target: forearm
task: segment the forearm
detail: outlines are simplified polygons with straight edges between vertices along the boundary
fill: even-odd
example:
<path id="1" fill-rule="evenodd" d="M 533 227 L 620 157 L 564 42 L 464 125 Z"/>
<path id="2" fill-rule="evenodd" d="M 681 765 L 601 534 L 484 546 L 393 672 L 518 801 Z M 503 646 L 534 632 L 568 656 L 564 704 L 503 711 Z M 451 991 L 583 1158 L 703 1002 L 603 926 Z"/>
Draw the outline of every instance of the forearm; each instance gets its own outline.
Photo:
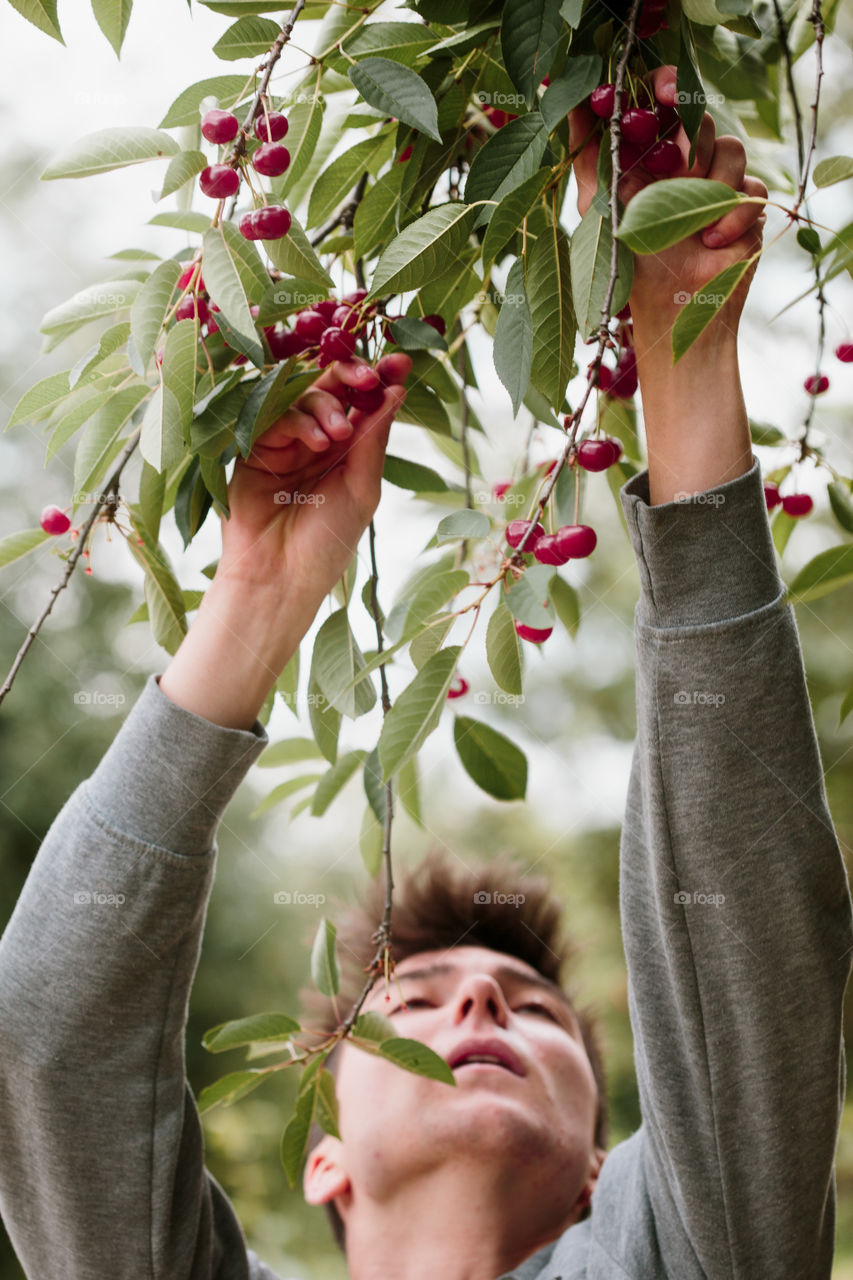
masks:
<path id="1" fill-rule="evenodd" d="M 739 374 L 736 335 L 725 327 L 719 332 L 707 331 L 673 367 L 670 332 L 647 328 L 635 321 L 635 342 L 647 444 L 651 505 L 657 505 L 678 499 L 678 495 L 702 492 L 734 479 L 749 470 L 753 463 L 749 425 Z"/>
<path id="2" fill-rule="evenodd" d="M 190 630 L 160 679 L 160 689 L 178 705 L 218 725 L 238 729 L 251 729 L 269 692 L 309 628 L 316 611 L 315 603 L 298 594 L 291 598 L 246 585 L 233 578 L 216 578 L 206 593 Z"/>

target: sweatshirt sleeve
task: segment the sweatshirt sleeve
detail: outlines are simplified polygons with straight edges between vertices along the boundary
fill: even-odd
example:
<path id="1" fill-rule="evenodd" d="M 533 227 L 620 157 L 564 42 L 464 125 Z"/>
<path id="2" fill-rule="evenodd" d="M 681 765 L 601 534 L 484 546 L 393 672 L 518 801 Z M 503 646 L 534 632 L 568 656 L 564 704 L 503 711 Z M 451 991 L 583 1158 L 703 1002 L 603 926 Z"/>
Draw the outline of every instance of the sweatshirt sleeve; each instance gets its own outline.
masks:
<path id="1" fill-rule="evenodd" d="M 28 1278 L 78 1280 L 275 1280 L 248 1249 L 231 1203 L 204 1167 L 202 1129 L 186 1076 L 184 1046 L 187 1009 L 214 872 L 216 831 L 228 802 L 269 739 L 257 720 L 250 731 L 218 726 L 172 703 L 153 675 L 91 777 L 76 788 L 49 828 L 0 943 L 0 1206 L 12 1242 Z"/>
<path id="2" fill-rule="evenodd" d="M 753 1280 L 757 1277 L 827 1277 L 830 1272 L 835 1222 L 834 1157 L 844 1089 L 842 998 L 850 968 L 853 934 L 847 874 L 829 812 L 795 618 L 777 571 L 758 463 L 746 474 L 686 501 L 650 506 L 647 470 L 625 484 L 620 495 L 642 582 L 635 620 L 637 664 L 637 735 L 621 844 L 620 905 L 642 1122 L 639 1132 L 607 1157 L 593 1204 L 604 1190 L 598 1245 L 632 1276 L 656 1257 L 655 1273 L 676 1280 Z"/>

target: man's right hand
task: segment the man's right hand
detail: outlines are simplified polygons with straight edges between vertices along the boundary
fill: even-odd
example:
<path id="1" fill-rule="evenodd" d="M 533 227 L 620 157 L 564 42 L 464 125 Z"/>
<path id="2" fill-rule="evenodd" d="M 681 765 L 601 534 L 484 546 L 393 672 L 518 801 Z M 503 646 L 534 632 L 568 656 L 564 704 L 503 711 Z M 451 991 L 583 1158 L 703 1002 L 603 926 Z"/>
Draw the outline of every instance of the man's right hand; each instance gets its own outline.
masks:
<path id="1" fill-rule="evenodd" d="M 362 360 L 334 362 L 255 444 L 247 459 L 238 458 L 229 487 L 230 518 L 222 520 L 223 551 L 216 578 L 255 584 L 260 588 L 279 588 L 310 598 L 316 608 L 344 573 L 379 502 L 384 455 L 391 423 L 406 394 L 402 385 L 411 369 L 411 359 L 402 352 L 382 357 L 375 370 Z M 372 389 L 384 384 L 383 402 L 373 413 L 351 409 L 347 419 L 347 388 Z"/>

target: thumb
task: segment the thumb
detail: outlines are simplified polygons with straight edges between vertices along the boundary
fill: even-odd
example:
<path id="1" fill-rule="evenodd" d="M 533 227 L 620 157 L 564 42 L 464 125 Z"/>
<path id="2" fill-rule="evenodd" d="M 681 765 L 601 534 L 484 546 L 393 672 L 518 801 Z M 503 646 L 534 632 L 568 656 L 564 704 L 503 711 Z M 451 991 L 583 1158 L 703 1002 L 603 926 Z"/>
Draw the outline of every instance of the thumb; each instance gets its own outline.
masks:
<path id="1" fill-rule="evenodd" d="M 406 398 L 406 389 L 400 385 L 394 384 L 384 387 L 383 404 L 373 412 L 352 412 L 350 418 L 356 429 L 346 456 L 346 474 L 353 500 L 365 515 L 365 523 L 370 519 L 379 502 L 383 466 L 391 425 L 398 409 Z"/>

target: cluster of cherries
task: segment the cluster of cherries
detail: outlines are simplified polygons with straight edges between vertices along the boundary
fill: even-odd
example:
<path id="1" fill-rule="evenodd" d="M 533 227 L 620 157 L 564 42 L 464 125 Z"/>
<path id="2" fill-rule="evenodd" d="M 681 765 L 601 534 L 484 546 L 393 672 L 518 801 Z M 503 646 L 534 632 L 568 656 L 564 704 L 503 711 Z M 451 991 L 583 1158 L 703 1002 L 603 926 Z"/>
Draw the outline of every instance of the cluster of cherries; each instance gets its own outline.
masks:
<path id="1" fill-rule="evenodd" d="M 804 388 L 809 395 L 816 396 L 823 393 L 829 389 L 830 382 L 828 376 L 821 374 L 814 374 L 807 377 L 804 381 Z M 843 363 L 853 363 L 853 342 L 845 342 L 836 347 L 835 352 L 837 359 Z"/>
<path id="2" fill-rule="evenodd" d="M 622 172 L 626 173 L 640 164 L 655 177 L 669 176 L 681 167 L 683 153 L 673 138 L 681 125 L 677 110 L 670 105 L 654 102 L 649 98 L 646 106 L 629 105 L 628 95 L 623 89 L 621 97 L 621 136 L 619 158 Z M 590 94 L 589 105 L 593 113 L 604 121 L 609 121 L 614 111 L 616 87 L 613 83 L 603 83 Z"/>
<path id="3" fill-rule="evenodd" d="M 255 119 L 253 128 L 256 138 L 262 143 L 251 154 L 251 164 L 257 173 L 270 178 L 284 174 L 290 163 L 290 152 L 281 142 L 288 132 L 288 120 L 282 113 L 274 111 L 268 112 L 262 110 Z M 243 215 L 238 224 L 240 232 L 249 240 L 279 240 L 289 232 L 292 217 L 284 206 L 266 204 Z M 240 175 L 234 162 L 216 164 L 206 167 L 200 174 L 199 185 L 203 194 L 218 200 L 236 196 L 240 185 Z M 201 132 L 208 141 L 218 145 L 228 144 L 236 138 L 240 128 L 237 118 L 233 113 L 219 109 L 209 110 L 201 119 Z"/>
<path id="4" fill-rule="evenodd" d="M 802 517 L 810 514 L 813 508 L 813 499 L 806 493 L 793 493 L 782 495 L 774 482 L 768 481 L 763 484 L 766 505 L 769 512 L 780 505 L 784 512 L 791 517 Z"/>

